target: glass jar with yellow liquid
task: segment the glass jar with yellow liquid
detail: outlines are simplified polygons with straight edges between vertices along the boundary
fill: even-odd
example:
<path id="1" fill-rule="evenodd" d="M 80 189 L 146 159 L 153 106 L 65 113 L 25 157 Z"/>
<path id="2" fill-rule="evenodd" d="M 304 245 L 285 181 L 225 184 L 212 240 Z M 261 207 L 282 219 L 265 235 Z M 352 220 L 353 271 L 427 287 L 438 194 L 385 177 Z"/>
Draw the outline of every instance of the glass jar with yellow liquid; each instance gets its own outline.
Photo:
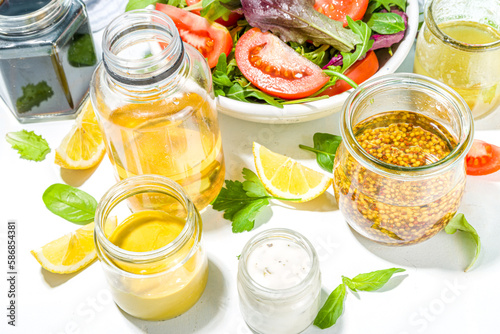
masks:
<path id="1" fill-rule="evenodd" d="M 426 6 L 425 13 L 425 23 L 418 36 L 414 68 L 414 72 L 434 78 L 450 86 L 462 96 L 469 106 L 476 120 L 484 117 L 496 110 L 500 110 L 500 1 L 496 0 L 429 0 Z"/>
<path id="2" fill-rule="evenodd" d="M 136 175 L 155 174 L 169 177 L 184 188 L 199 210 L 204 209 L 218 194 L 223 184 L 225 170 L 221 139 L 212 87 L 211 74 L 205 59 L 196 49 L 182 42 L 174 24 L 168 16 L 156 10 L 138 10 L 125 13 L 110 23 L 103 34 L 103 60 L 96 70 L 91 84 L 90 97 L 105 138 L 108 155 L 120 180 Z"/>
<path id="3" fill-rule="evenodd" d="M 147 320 L 163 320 L 175 317 L 185 312 L 193 306 L 203 294 L 208 279 L 208 263 L 206 254 L 201 246 L 202 224 L 198 211 L 180 185 L 165 177 L 156 175 L 142 175 L 126 179 L 113 186 L 101 199 L 96 213 L 94 239 L 98 256 L 116 304 L 125 312 L 135 317 Z"/>

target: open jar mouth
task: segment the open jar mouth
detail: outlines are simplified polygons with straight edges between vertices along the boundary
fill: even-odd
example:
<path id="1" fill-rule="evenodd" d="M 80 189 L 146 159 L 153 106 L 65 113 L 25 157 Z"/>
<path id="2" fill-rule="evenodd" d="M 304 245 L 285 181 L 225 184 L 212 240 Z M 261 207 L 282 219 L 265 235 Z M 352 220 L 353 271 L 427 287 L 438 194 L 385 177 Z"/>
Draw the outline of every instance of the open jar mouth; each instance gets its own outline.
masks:
<path id="1" fill-rule="evenodd" d="M 130 273 L 118 267 L 108 258 L 108 254 L 113 258 L 127 263 L 143 264 L 147 264 L 162 260 L 174 255 L 192 238 L 196 231 L 196 223 L 199 218 L 195 206 L 189 199 L 183 188 L 179 185 L 166 177 L 158 175 L 141 175 L 125 179 L 111 187 L 102 198 L 96 210 L 94 240 L 98 254 L 102 251 L 107 252 L 102 257 L 106 263 L 116 270 L 120 271 L 126 275 L 138 277 L 161 275 L 163 272 L 143 275 Z M 168 244 L 162 247 L 151 251 L 143 252 L 128 251 L 117 246 L 108 239 L 104 232 L 104 225 L 111 212 L 117 205 L 133 196 L 141 194 L 153 194 L 151 193 L 162 194 L 170 196 L 176 200 L 183 206 L 186 211 L 186 222 L 182 230 L 176 238 Z M 192 247 L 184 259 L 167 270 L 172 271 L 181 266 L 191 257 L 196 247 Z M 195 236 L 194 246 L 201 240 L 201 228 Z"/>
<path id="2" fill-rule="evenodd" d="M 251 291 L 258 293 L 260 299 L 266 299 L 275 300 L 277 295 L 281 298 L 294 297 L 300 294 L 304 291 L 308 289 L 316 276 L 319 269 L 319 263 L 316 252 L 312 244 L 301 234 L 292 230 L 283 228 L 276 228 L 267 230 L 256 235 L 247 242 L 243 249 L 239 260 L 238 269 L 239 276 L 243 279 L 245 286 L 251 289 Z M 307 274 L 302 281 L 293 286 L 283 289 L 274 289 L 266 287 L 262 285 L 252 278 L 247 269 L 247 258 L 256 247 L 267 241 L 281 239 L 290 241 L 303 248 L 307 253 L 311 261 L 311 266 Z"/>
<path id="3" fill-rule="evenodd" d="M 470 44 L 462 42 L 453 38 L 449 36 L 440 29 L 436 21 L 434 13 L 435 7 L 439 4 L 439 0 L 431 0 L 426 3 L 425 9 L 425 22 L 427 26 L 432 32 L 435 35 L 442 41 L 456 48 L 464 51 L 475 52 L 488 51 L 498 49 L 500 49 L 500 40 L 494 42 L 483 44 Z M 491 24 L 487 19 L 482 19 L 485 20 L 484 24 L 486 24 L 494 29 L 494 28 Z M 456 6 L 456 3 L 450 3 L 454 1 L 445 0 L 441 0 L 450 2 L 449 6 Z M 497 30 L 500 29 L 497 25 Z"/>
<path id="4" fill-rule="evenodd" d="M 71 1 L 72 0 L 51 0 L 50 2 L 35 11 L 24 14 L 11 16 L 0 15 L 0 35 L 5 35 L 14 37 L 29 34 L 34 34 L 52 25 L 56 22 L 66 13 Z"/>
<path id="5" fill-rule="evenodd" d="M 443 83 L 425 76 L 407 73 L 397 73 L 370 79 L 359 86 L 347 99 L 343 105 L 340 124 L 343 143 L 354 159 L 366 168 L 389 177 L 405 179 L 417 177 L 430 177 L 445 172 L 454 166 L 455 162 L 464 159 L 472 144 L 474 128 L 472 114 L 467 104 L 459 94 Z M 408 167 L 391 164 L 380 160 L 365 151 L 357 140 L 354 130 L 357 124 L 367 118 L 356 119 L 357 115 L 356 111 L 364 104 L 373 102 L 374 97 L 378 94 L 390 90 L 393 95 L 396 89 L 400 90 L 400 94 L 414 92 L 420 93 L 433 99 L 440 98 L 445 101 L 453 109 L 450 115 L 456 117 L 452 120 L 457 123 L 458 134 L 450 131 L 457 138 L 457 144 L 447 156 L 433 163 L 416 167 Z M 406 110 L 394 108 L 392 111 Z M 413 112 L 419 111 L 407 110 Z"/>

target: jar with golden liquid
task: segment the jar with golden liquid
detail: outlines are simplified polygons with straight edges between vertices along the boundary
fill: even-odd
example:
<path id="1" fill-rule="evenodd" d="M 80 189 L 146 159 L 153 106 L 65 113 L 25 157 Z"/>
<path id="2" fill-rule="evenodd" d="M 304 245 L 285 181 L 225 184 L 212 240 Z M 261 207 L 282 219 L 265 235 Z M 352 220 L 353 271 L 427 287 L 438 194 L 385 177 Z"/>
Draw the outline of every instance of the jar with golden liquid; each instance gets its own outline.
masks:
<path id="1" fill-rule="evenodd" d="M 104 135 L 108 155 L 114 167 L 117 178 L 121 180 L 135 175 L 154 174 L 168 177 L 181 185 L 199 210 L 204 209 L 218 194 L 223 184 L 225 169 L 221 139 L 212 87 L 211 73 L 205 59 L 197 50 L 181 41 L 178 31 L 172 21 L 167 15 L 155 10 L 137 10 L 123 14 L 109 24 L 103 35 L 103 59 L 96 70 L 91 84 L 90 97 Z"/>
<path id="2" fill-rule="evenodd" d="M 496 110 L 500 110 L 500 1 L 496 0 L 428 0 L 424 14 L 425 22 L 417 38 L 414 72 L 434 78 L 456 90 L 467 103 L 471 110 L 475 120 L 485 117 Z"/>

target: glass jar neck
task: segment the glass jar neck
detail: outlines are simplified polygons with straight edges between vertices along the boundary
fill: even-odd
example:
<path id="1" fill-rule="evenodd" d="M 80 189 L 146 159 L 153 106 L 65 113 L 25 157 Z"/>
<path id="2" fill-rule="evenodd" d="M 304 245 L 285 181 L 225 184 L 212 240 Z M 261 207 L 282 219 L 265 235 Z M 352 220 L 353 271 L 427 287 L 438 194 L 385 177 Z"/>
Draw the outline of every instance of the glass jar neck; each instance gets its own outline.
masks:
<path id="1" fill-rule="evenodd" d="M 468 44 L 457 40 L 449 36 L 440 29 L 439 25 L 444 23 L 456 21 L 466 21 L 481 22 L 494 28 L 491 24 L 496 24 L 498 30 L 500 25 L 500 2 L 487 0 L 428 0 L 425 6 L 424 15 L 425 25 L 432 33 L 436 37 L 443 42 L 453 47 L 465 51 L 474 52 L 488 51 L 488 50 L 500 48 L 500 40 L 489 44 Z M 492 5 L 497 8 L 491 8 Z"/>
<path id="2" fill-rule="evenodd" d="M 474 132 L 472 114 L 466 103 L 454 90 L 438 81 L 421 75 L 404 73 L 387 75 L 369 80 L 358 87 L 348 98 L 343 106 L 340 123 L 342 142 L 354 159 L 366 168 L 376 173 L 385 175 L 387 177 L 410 180 L 415 178 L 430 177 L 443 173 L 454 167 L 456 163 L 462 162 L 472 143 Z M 387 104 L 384 98 L 379 97 L 385 95 L 400 95 L 416 93 L 420 98 L 416 104 L 420 107 L 439 110 L 444 113 L 455 128 L 452 134 L 456 139 L 457 144 L 452 150 L 448 156 L 434 163 L 417 167 L 405 167 L 384 162 L 369 154 L 360 144 L 357 140 L 355 131 L 356 125 L 368 117 L 365 113 L 372 117 L 378 114 L 368 113 L 375 103 Z M 405 110 L 405 106 L 400 109 L 388 110 L 393 111 Z M 381 102 L 376 101 L 378 96 Z"/>
<path id="3" fill-rule="evenodd" d="M 96 210 L 95 223 L 95 230 L 94 237 L 97 251 L 105 262 L 115 268 L 114 261 L 109 260 L 116 260 L 123 263 L 146 265 L 164 261 L 173 256 L 181 250 L 189 246 L 192 241 L 191 250 L 185 254 L 185 258 L 189 259 L 201 240 L 201 220 L 197 210 L 181 186 L 169 179 L 165 177 L 157 175 L 140 175 L 123 180 L 112 187 L 102 198 Z M 179 235 L 171 242 L 165 246 L 155 250 L 144 252 L 136 252 L 125 250 L 117 246 L 110 241 L 105 233 L 105 225 L 112 211 L 117 205 L 133 196 L 146 194 L 152 196 L 159 194 L 168 196 L 179 203 L 186 212 L 185 224 Z M 175 259 L 178 266 L 183 264 L 182 259 Z"/>
<path id="4" fill-rule="evenodd" d="M 185 66 L 186 58 L 184 47 L 174 23 L 166 14 L 153 10 L 134 10 L 121 15 L 110 23 L 104 32 L 102 45 L 103 51 L 103 63 L 106 73 L 113 82 L 129 93 L 136 91 L 143 92 L 150 90 L 158 91 L 160 85 L 163 90 L 165 85 L 172 85 L 176 83 L 174 79 Z"/>
<path id="5" fill-rule="evenodd" d="M 71 0 L 51 0 L 50 2 L 41 8 L 32 12 L 25 14 L 12 16 L 0 15 L 0 35 L 3 35 L 15 37 L 19 37 L 40 32 L 56 24 L 67 12 L 71 4 Z"/>
<path id="6" fill-rule="evenodd" d="M 312 244 L 301 234 L 289 229 L 270 229 L 259 234 L 250 239 L 243 249 L 239 259 L 238 270 L 238 280 L 246 291 L 263 300 L 267 299 L 272 300 L 289 301 L 299 299 L 309 292 L 311 288 L 315 287 L 320 274 L 319 267 L 319 260 Z M 263 286 L 254 280 L 248 271 L 247 264 L 247 259 L 254 249 L 265 242 L 277 239 L 284 239 L 292 242 L 304 249 L 308 254 L 311 260 L 311 267 L 305 278 L 298 284 L 288 288 L 282 289 L 273 289 Z"/>

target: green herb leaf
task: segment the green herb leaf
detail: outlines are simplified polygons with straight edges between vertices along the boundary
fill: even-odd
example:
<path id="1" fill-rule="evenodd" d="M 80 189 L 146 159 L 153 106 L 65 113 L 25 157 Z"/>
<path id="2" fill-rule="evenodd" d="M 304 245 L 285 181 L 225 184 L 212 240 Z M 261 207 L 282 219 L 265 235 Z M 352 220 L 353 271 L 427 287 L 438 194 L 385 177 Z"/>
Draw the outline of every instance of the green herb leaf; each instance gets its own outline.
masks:
<path id="1" fill-rule="evenodd" d="M 370 29 L 367 24 L 362 21 L 354 21 L 348 16 L 346 16 L 347 21 L 349 26 L 354 33 L 358 35 L 362 42 L 356 45 L 356 49 L 354 53 L 346 52 L 341 52 L 343 58 L 342 73 L 346 73 L 344 72 L 365 54 L 366 54 L 375 41 L 370 39 L 372 33 Z"/>
<path id="2" fill-rule="evenodd" d="M 401 31 L 405 30 L 405 26 L 404 22 L 403 17 L 397 14 L 393 13 L 373 13 L 367 23 L 368 26 L 374 31 L 380 34 L 388 35 L 397 33 Z"/>
<path id="3" fill-rule="evenodd" d="M 391 7 L 391 6 L 395 6 L 399 7 L 402 11 L 406 11 L 406 0 L 372 0 L 371 2 L 370 0 L 365 16 L 370 14 L 381 7 L 382 6 L 388 11 L 390 11 Z"/>
<path id="4" fill-rule="evenodd" d="M 268 198 L 271 198 L 258 178 L 257 175 L 248 169 L 244 168 L 243 171 L 245 182 L 226 180 L 225 185 L 217 197 L 212 204 L 214 209 L 218 211 L 224 211 L 224 218 L 232 221 L 232 229 L 233 233 L 237 233 L 252 230 L 255 222 L 255 218 L 262 208 L 270 204 Z"/>
<path id="5" fill-rule="evenodd" d="M 465 270 L 466 272 L 474 265 L 478 258 L 481 250 L 481 243 L 480 238 L 477 232 L 468 222 L 463 214 L 459 213 L 452 218 L 445 228 L 446 233 L 450 234 L 454 234 L 458 230 L 469 233 L 472 237 L 476 244 L 476 248 L 475 255 L 472 261 L 469 265 Z"/>
<path id="6" fill-rule="evenodd" d="M 53 213 L 71 222 L 81 225 L 85 225 L 93 221 L 98 202 L 89 194 L 83 191 L 65 184 L 53 184 L 46 189 L 42 197 L 43 201 L 48 209 Z"/>
<path id="7" fill-rule="evenodd" d="M 342 314 L 343 310 L 343 306 L 346 293 L 346 289 L 344 284 L 340 284 L 330 295 L 320 310 L 314 321 L 314 325 L 322 329 L 328 328 L 334 325 Z"/>
<path id="8" fill-rule="evenodd" d="M 202 9 L 200 15 L 206 18 L 207 20 L 214 21 L 222 17 L 226 21 L 231 13 L 231 11 L 222 4 L 225 2 L 229 2 L 229 0 L 202 0 Z"/>
<path id="9" fill-rule="evenodd" d="M 125 11 L 129 11 L 137 9 L 141 9 L 145 8 L 150 5 L 154 5 L 157 3 L 161 3 L 171 5 L 179 8 L 183 8 L 187 6 L 186 1 L 187 0 L 129 0 L 126 7 Z"/>
<path id="10" fill-rule="evenodd" d="M 406 269 L 398 268 L 389 268 L 391 269 L 380 270 L 362 274 L 357 275 L 352 280 L 342 275 L 342 280 L 344 284 L 354 291 L 360 290 L 361 291 L 374 291 L 379 289 L 385 285 L 395 273 L 404 272 Z"/>
<path id="11" fill-rule="evenodd" d="M 47 83 L 46 81 L 42 81 L 35 84 L 30 83 L 22 87 L 23 94 L 16 101 L 16 107 L 19 113 L 30 112 L 33 107 L 37 107 L 43 102 L 47 100 L 52 97 L 54 93 L 51 87 Z"/>
<path id="12" fill-rule="evenodd" d="M 317 161 L 318 165 L 325 170 L 329 172 L 333 172 L 333 164 L 336 152 L 341 142 L 342 138 L 339 136 L 326 133 L 315 133 L 313 136 L 314 149 L 308 146 L 303 145 L 299 145 L 300 148 L 311 152 L 316 153 Z"/>
<path id="13" fill-rule="evenodd" d="M 44 160 L 47 154 L 51 151 L 49 146 L 46 140 L 39 135 L 37 135 L 32 131 L 21 130 L 17 132 L 10 132 L 6 134 L 6 141 L 13 146 L 11 147 L 17 150 L 21 158 L 28 160 L 36 161 L 40 161 Z"/>

